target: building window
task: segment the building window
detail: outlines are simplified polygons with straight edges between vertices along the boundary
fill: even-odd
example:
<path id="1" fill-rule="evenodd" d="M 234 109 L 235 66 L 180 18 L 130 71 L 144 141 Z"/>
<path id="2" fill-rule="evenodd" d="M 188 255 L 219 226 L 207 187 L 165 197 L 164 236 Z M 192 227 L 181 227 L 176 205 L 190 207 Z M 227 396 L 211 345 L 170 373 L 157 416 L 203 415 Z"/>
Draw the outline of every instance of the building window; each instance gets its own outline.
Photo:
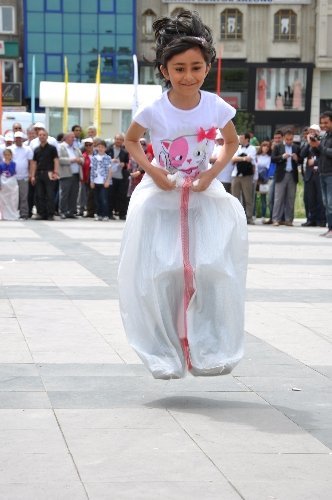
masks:
<path id="1" fill-rule="evenodd" d="M 15 33 L 15 18 L 14 7 L 10 6 L 1 6 L 0 9 L 0 33 Z"/>
<path id="2" fill-rule="evenodd" d="M 155 13 L 150 9 L 147 9 L 143 14 L 143 19 L 142 30 L 143 36 L 148 37 L 149 37 L 153 36 L 153 30 L 152 26 L 157 17 Z"/>
<path id="3" fill-rule="evenodd" d="M 45 68 L 47 73 L 52 74 L 62 74 L 63 72 L 63 59 L 62 54 L 45 54 L 45 63 L 46 61 Z"/>
<path id="4" fill-rule="evenodd" d="M 11 83 L 16 82 L 16 61 L 10 60 L 1 60 L 3 61 L 2 68 L 2 79 L 3 83 Z"/>
<path id="5" fill-rule="evenodd" d="M 221 22 L 220 39 L 242 39 L 243 33 L 243 16 L 241 12 L 237 9 L 225 9 L 221 14 Z"/>
<path id="6" fill-rule="evenodd" d="M 99 0 L 98 11 L 100 13 L 114 13 L 114 0 Z"/>
<path id="7" fill-rule="evenodd" d="M 296 41 L 296 25 L 297 17 L 295 13 L 291 10 L 279 10 L 274 16 L 274 41 Z"/>
<path id="8" fill-rule="evenodd" d="M 45 5 L 45 9 L 46 11 L 57 12 L 61 12 L 62 10 L 62 1 L 60 0 L 46 0 Z"/>

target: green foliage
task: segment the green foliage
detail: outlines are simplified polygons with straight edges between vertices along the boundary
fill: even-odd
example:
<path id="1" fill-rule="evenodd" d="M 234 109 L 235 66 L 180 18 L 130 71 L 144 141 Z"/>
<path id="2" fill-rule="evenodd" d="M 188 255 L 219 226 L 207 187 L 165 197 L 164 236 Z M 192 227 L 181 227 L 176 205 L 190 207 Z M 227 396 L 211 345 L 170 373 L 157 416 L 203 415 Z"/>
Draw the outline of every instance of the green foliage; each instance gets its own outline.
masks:
<path id="1" fill-rule="evenodd" d="M 254 130 L 255 119 L 254 115 L 250 113 L 242 111 L 237 111 L 237 112 L 234 119 L 234 123 L 238 134 L 244 133 L 250 130 Z"/>

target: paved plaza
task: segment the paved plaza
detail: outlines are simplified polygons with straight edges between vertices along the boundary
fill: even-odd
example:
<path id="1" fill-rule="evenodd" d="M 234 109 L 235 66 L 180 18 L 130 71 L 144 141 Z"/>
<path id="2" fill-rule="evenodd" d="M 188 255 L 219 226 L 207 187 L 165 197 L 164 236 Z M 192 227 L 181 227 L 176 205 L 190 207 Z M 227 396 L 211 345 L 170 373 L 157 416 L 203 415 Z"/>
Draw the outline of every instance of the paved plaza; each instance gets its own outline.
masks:
<path id="1" fill-rule="evenodd" d="M 249 226 L 250 254 L 247 286 L 245 357 L 230 376 L 159 381 L 152 378 L 127 343 L 120 318 L 116 278 L 119 249 L 124 222 L 119 221 L 99 222 L 89 219 L 59 221 L 0 222 L 0 500 L 269 500 L 330 500 L 332 489 L 332 241 L 318 236 L 323 228 L 301 228 L 299 220 L 293 227 Z"/>

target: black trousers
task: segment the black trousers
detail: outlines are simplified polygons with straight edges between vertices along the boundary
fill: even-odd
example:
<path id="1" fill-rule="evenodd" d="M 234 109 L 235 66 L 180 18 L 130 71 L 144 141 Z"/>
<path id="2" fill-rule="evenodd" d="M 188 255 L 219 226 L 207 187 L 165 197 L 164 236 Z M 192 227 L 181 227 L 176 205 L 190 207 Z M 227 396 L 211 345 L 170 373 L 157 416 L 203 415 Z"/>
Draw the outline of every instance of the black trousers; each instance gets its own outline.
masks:
<path id="1" fill-rule="evenodd" d="M 109 216 L 113 215 L 113 211 L 119 212 L 119 217 L 125 217 L 127 212 L 128 205 L 127 200 L 127 196 L 129 185 L 129 179 L 116 179 L 112 178 L 112 184 L 109 191 Z"/>
<path id="2" fill-rule="evenodd" d="M 36 199 L 37 210 L 39 215 L 43 218 L 51 217 L 54 215 L 55 209 L 54 197 L 55 191 L 55 182 L 49 179 L 48 172 L 46 171 L 37 171 L 36 176 L 36 183 L 35 187 Z"/>
<path id="3" fill-rule="evenodd" d="M 318 224 L 322 224 L 326 223 L 326 219 L 325 208 L 323 203 L 322 196 L 320 180 L 318 172 L 314 172 L 309 180 L 305 182 L 308 206 L 308 222 L 314 222 Z"/>

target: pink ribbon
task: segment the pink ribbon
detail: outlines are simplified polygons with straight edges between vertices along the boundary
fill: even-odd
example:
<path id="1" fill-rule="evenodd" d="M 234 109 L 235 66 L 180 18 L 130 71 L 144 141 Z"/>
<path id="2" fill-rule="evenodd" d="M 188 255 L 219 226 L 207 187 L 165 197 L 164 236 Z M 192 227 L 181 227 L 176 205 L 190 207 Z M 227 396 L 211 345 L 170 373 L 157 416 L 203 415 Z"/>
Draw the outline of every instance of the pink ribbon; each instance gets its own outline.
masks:
<path id="1" fill-rule="evenodd" d="M 190 356 L 190 351 L 187 333 L 187 310 L 191 299 L 195 291 L 193 278 L 194 274 L 192 266 L 190 262 L 189 249 L 189 231 L 188 212 L 190 188 L 192 180 L 188 177 L 184 181 L 181 192 L 181 204 L 180 208 L 181 224 L 181 235 L 184 271 L 184 294 L 183 298 L 184 306 L 184 333 L 183 338 L 180 338 L 182 348 L 187 366 L 190 371 L 192 367 Z"/>
<path id="2" fill-rule="evenodd" d="M 211 128 L 207 131 L 205 131 L 201 126 L 197 134 L 197 141 L 200 142 L 204 140 L 204 139 L 213 140 L 215 139 L 217 132 L 216 133 L 216 128 Z"/>

